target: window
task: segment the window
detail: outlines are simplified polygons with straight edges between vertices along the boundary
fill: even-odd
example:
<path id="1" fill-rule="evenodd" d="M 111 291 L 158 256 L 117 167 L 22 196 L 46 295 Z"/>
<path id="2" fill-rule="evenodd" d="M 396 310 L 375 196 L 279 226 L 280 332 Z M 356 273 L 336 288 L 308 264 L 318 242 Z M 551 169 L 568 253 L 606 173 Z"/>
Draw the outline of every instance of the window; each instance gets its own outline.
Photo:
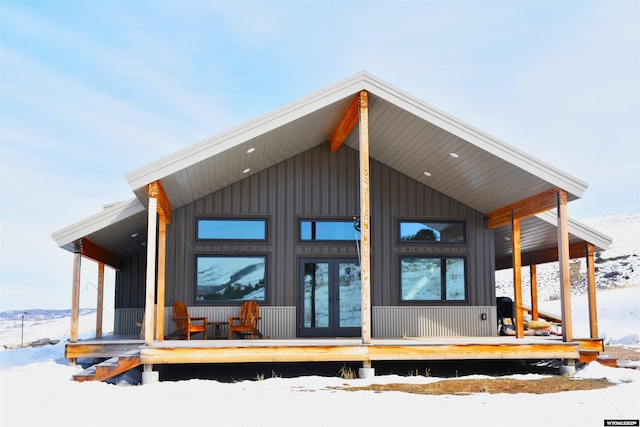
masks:
<path id="1" fill-rule="evenodd" d="M 352 220 L 300 220 L 300 240 L 305 241 L 351 241 L 360 240 L 360 232 L 356 227 L 356 221 Z"/>
<path id="2" fill-rule="evenodd" d="M 267 256 L 263 255 L 218 256 L 210 255 L 198 255 L 196 259 L 196 297 L 198 302 L 215 301 L 239 301 L 250 300 L 265 301 L 266 265 Z"/>
<path id="3" fill-rule="evenodd" d="M 201 218 L 197 220 L 197 233 L 196 235 L 198 240 L 236 240 L 265 241 L 267 237 L 267 219 L 239 219 Z"/>
<path id="4" fill-rule="evenodd" d="M 401 301 L 466 301 L 465 282 L 465 258 L 461 257 L 400 257 L 400 266 Z"/>
<path id="5" fill-rule="evenodd" d="M 399 221 L 400 234 L 400 242 L 431 243 L 466 243 L 465 230 L 465 224 L 461 221 L 456 222 L 434 221 Z"/>

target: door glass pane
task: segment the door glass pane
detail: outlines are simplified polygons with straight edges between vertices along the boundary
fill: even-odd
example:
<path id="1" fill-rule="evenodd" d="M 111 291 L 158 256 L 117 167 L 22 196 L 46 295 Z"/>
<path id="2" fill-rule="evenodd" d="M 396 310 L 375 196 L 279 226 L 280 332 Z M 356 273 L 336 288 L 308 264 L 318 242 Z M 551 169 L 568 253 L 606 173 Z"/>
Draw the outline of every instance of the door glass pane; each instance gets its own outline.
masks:
<path id="1" fill-rule="evenodd" d="M 303 309 L 304 317 L 304 327 L 308 328 L 329 327 L 329 264 L 325 262 L 313 263 L 315 262 L 308 262 L 304 264 L 304 305 Z"/>
<path id="2" fill-rule="evenodd" d="M 340 327 L 360 327 L 362 321 L 361 314 L 361 278 L 359 263 L 339 262 L 339 319 Z"/>

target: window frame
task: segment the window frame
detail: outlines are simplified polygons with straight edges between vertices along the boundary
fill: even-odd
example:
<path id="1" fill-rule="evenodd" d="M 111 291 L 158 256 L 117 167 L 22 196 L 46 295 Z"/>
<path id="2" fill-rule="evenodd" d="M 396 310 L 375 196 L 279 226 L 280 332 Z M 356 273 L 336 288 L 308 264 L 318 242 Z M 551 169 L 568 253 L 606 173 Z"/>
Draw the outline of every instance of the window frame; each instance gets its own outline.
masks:
<path id="1" fill-rule="evenodd" d="M 326 222 L 324 223 L 332 222 L 349 223 L 353 224 L 356 216 L 344 217 L 320 217 L 314 216 L 312 217 L 299 217 L 297 220 L 297 234 L 298 242 L 302 244 L 316 244 L 320 245 L 333 244 L 353 244 L 357 241 L 359 242 L 361 238 L 361 232 L 354 229 L 357 233 L 357 240 L 355 233 L 353 238 L 349 239 L 303 239 L 302 226 L 303 222 Z"/>
<path id="2" fill-rule="evenodd" d="M 270 243 L 270 218 L 266 216 L 233 216 L 229 215 L 221 216 L 212 216 L 200 215 L 195 217 L 195 227 L 194 236 L 196 242 L 239 242 L 243 243 L 250 242 Z M 255 222 L 259 221 L 264 223 L 264 239 L 246 238 L 221 238 L 199 237 L 199 227 L 201 221 L 232 221 L 241 222 L 245 221 L 248 222 L 252 221 Z"/>
<path id="3" fill-rule="evenodd" d="M 211 252 L 207 251 L 205 252 L 198 252 L 193 254 L 194 264 L 194 291 L 194 300 L 196 304 L 203 305 L 220 305 L 241 304 L 249 299 L 199 299 L 198 268 L 198 260 L 201 258 L 260 258 L 264 259 L 264 264 L 263 293 L 264 295 L 262 299 L 251 299 L 263 304 L 268 304 L 269 278 L 269 270 L 270 254 L 265 252 Z"/>
<path id="4" fill-rule="evenodd" d="M 405 253 L 397 255 L 398 277 L 398 297 L 400 305 L 459 305 L 468 304 L 469 300 L 468 265 L 468 256 L 465 254 L 451 255 L 445 255 L 433 253 L 422 253 L 418 254 L 414 253 L 409 254 Z M 426 299 L 403 299 L 402 260 L 408 258 L 417 259 L 424 258 L 439 259 L 442 265 L 446 266 L 447 259 L 458 259 L 462 260 L 464 269 L 463 280 L 464 298 L 452 300 L 446 299 L 447 290 L 446 283 L 446 279 L 447 275 L 446 268 L 440 270 L 441 282 L 444 277 L 445 282 L 440 284 L 441 288 L 441 298 L 432 300 Z"/>
<path id="5" fill-rule="evenodd" d="M 443 219 L 441 218 L 435 219 L 420 217 L 422 218 L 396 218 L 396 240 L 399 245 L 436 245 L 440 246 L 449 245 L 454 245 L 459 246 L 468 244 L 468 237 L 467 222 L 463 219 Z M 403 240 L 401 230 L 403 223 L 422 223 L 427 224 L 431 223 L 442 224 L 459 224 L 462 226 L 463 236 L 463 241 L 442 241 L 432 240 L 434 241 L 426 240 Z"/>

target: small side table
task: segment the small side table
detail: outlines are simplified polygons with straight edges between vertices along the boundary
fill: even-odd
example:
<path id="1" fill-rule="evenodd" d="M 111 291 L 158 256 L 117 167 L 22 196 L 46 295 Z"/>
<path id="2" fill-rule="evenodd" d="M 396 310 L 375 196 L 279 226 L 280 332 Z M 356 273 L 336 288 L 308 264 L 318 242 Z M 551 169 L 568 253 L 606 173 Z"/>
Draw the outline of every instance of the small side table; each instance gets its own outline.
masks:
<path id="1" fill-rule="evenodd" d="M 215 329 L 214 338 L 215 339 L 222 339 L 226 338 L 221 335 L 221 326 L 229 325 L 229 322 L 225 321 L 220 321 L 218 322 L 210 322 L 206 323 L 209 325 L 213 325 Z"/>

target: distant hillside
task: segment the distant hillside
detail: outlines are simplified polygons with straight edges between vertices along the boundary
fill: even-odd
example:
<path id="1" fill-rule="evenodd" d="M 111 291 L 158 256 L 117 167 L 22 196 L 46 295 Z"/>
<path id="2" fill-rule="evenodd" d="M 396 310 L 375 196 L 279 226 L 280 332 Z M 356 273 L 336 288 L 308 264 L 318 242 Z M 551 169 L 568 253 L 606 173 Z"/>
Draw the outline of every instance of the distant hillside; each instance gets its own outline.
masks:
<path id="1" fill-rule="evenodd" d="M 45 320 L 49 320 L 70 317 L 71 313 L 71 310 L 60 310 L 38 309 L 32 309 L 28 310 L 12 310 L 0 312 L 0 321 L 13 321 L 22 320 L 23 313 L 26 320 L 32 321 Z M 80 315 L 93 314 L 96 310 L 94 309 L 80 309 Z"/>
<path id="2" fill-rule="evenodd" d="M 640 213 L 599 217 L 580 221 L 585 224 L 611 237 L 613 241 L 611 247 L 604 251 L 596 253 L 595 260 L 597 289 L 609 289 L 636 286 L 640 286 Z M 560 286 L 557 263 L 549 263 L 537 266 L 538 291 L 539 301 L 545 301 L 560 298 Z M 570 261 L 571 284 L 572 294 L 579 295 L 585 293 L 587 288 L 586 262 L 583 258 Z M 496 296 L 513 296 L 513 273 L 512 269 L 496 272 Z M 523 299 L 525 304 L 530 304 L 530 291 L 529 268 L 525 267 L 523 271 Z"/>

